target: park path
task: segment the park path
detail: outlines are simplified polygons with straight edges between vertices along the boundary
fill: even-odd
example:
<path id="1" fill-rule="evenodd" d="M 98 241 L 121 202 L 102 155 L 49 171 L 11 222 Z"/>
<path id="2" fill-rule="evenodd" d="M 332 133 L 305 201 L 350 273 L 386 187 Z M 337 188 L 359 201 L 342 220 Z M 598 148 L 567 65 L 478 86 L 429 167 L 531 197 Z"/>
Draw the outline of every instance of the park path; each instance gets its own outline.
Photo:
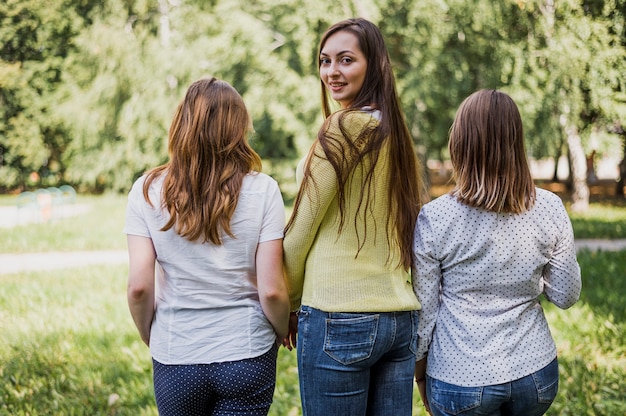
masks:
<path id="1" fill-rule="evenodd" d="M 40 210 L 31 208 L 27 209 L 20 209 L 16 206 L 0 206 L 0 229 L 5 228 L 11 228 L 20 225 L 24 225 L 41 221 L 41 214 Z M 56 220 L 68 218 L 78 215 L 87 213 L 91 209 L 90 205 L 86 204 L 71 203 L 54 207 L 54 213 L 51 212 L 52 220 Z"/>
<path id="2" fill-rule="evenodd" d="M 54 252 L 11 254 L 0 254 L 0 275 L 7 274 L 34 271 L 41 271 L 66 268 L 81 267 L 91 265 L 107 265 L 126 264 L 128 261 L 128 255 L 126 250 L 102 250 L 96 251 Z M 594 250 L 611 251 L 626 250 L 626 239 L 620 240 L 602 240 L 590 239 L 588 240 L 576 240 L 575 244 L 578 250 L 585 249 Z"/>
<path id="3" fill-rule="evenodd" d="M 0 254 L 0 275 L 6 274 L 35 271 L 40 271 L 69 268 L 80 267 L 92 265 L 112 265 L 128 263 L 128 255 L 126 250 L 101 250 L 97 251 L 56 252 Z"/>
<path id="4" fill-rule="evenodd" d="M 91 251 L 54 252 L 0 254 L 0 275 L 33 271 L 40 271 L 88 266 L 93 265 L 108 265 L 127 264 L 128 260 L 127 250 L 99 250 Z M 577 250 L 584 249 L 609 251 L 626 250 L 626 240 L 581 239 L 575 241 Z M 36 218 L 20 212 L 16 207 L 5 206 L 0 208 L 0 236 L 3 228 L 9 228 L 19 224 L 33 222 Z M 88 212 L 90 208 L 88 205 L 76 204 L 72 204 L 59 208 L 55 212 L 55 218 L 65 218 Z"/>

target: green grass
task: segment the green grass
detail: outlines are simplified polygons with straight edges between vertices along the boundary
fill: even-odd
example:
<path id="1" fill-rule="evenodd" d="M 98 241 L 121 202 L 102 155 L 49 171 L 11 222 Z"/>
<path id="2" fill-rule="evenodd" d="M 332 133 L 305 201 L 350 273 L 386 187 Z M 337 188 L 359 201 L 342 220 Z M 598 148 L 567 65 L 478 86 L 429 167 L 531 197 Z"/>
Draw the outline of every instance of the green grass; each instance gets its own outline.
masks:
<path id="1" fill-rule="evenodd" d="M 156 415 L 152 386 L 149 350 L 140 341 L 129 314 L 125 296 L 127 267 L 123 265 L 107 265 L 38 272 L 0 275 L 0 415 Z M 581 300 L 570 309 L 563 311 L 546 302 L 544 306 L 558 349 L 561 368 L 560 392 L 548 415 L 626 415 L 626 392 L 622 386 L 626 375 L 626 310 L 623 299 L 626 289 L 626 252 L 592 252 L 584 250 L 578 256 L 583 274 L 583 289 Z M 116 196 L 79 197 L 79 203 L 89 203 L 92 208 L 86 214 L 52 223 L 1 230 L 0 252 L 43 251 L 96 249 L 125 249 L 123 227 L 125 198 Z M 300 412 L 295 352 L 280 349 L 278 361 L 278 379 L 271 416 L 300 416 Z M 581 229 L 589 230 L 589 238 L 602 237 L 584 222 L 602 221 L 615 227 L 624 223 L 624 213 L 618 209 L 592 206 L 593 216 L 578 219 Z M 415 392 L 413 416 L 426 415 Z"/>
<path id="2" fill-rule="evenodd" d="M 77 216 L 52 220 L 48 223 L 22 225 L 17 227 L 0 229 L 2 236 L 0 240 L 0 253 L 15 253 L 49 251 L 93 250 L 104 249 L 126 249 L 126 240 L 122 231 L 124 223 L 126 196 L 110 194 L 103 196 L 77 196 L 76 205 L 89 210 Z M 592 203 L 588 212 L 584 214 L 570 214 L 576 238 L 606 238 L 611 239 L 626 238 L 626 205 Z M 15 204 L 15 196 L 0 196 L 0 206 Z M 286 206 L 287 214 L 291 212 L 291 206 Z"/>
<path id="3" fill-rule="evenodd" d="M 0 275 L 0 415 L 156 415 L 151 380 L 151 365 L 148 349 L 140 341 L 128 312 L 125 296 L 126 266 L 99 266 L 94 267 L 8 275 Z M 615 253 L 582 251 L 579 256 L 584 278 L 583 295 L 576 305 L 564 312 L 546 303 L 546 313 L 558 346 L 561 366 L 561 384 L 559 396 L 550 411 L 549 415 L 626 415 L 626 393 L 621 385 L 626 375 L 626 343 L 623 338 L 626 328 L 626 314 L 620 294 L 626 293 L 626 251 Z M 300 415 L 295 353 L 280 349 L 278 365 L 278 379 L 272 412 L 273 416 Z M 414 415 L 425 415 L 416 393 L 414 403 Z"/>
<path id="4" fill-rule="evenodd" d="M 3 206 L 11 206 L 15 205 L 17 201 L 17 197 L 13 195 L 0 195 L 0 207 Z"/>
<path id="5" fill-rule="evenodd" d="M 81 210 L 79 215 L 66 218 L 53 219 L 46 223 L 38 223 L 26 224 L 11 228 L 0 229 L 2 236 L 0 240 L 0 253 L 16 253 L 50 251 L 94 250 L 105 249 L 126 249 L 126 238 L 123 232 L 126 201 L 126 196 L 111 194 L 103 196 L 78 196 L 75 203 L 75 208 Z M 24 211 L 21 215 L 27 215 Z"/>
<path id="6" fill-rule="evenodd" d="M 583 287 L 580 301 L 569 310 L 563 311 L 550 304 L 544 305 L 553 335 L 557 342 L 561 371 L 561 386 L 559 395 L 549 414 L 556 415 L 626 415 L 626 390 L 622 387 L 626 374 L 626 310 L 623 297 L 626 292 L 626 251 L 616 252 L 591 252 L 583 249 L 578 256 L 583 278 Z"/>
<path id="7" fill-rule="evenodd" d="M 584 213 L 570 213 L 570 216 L 574 230 L 574 234 L 576 238 L 584 239 L 591 238 L 622 239 L 626 238 L 626 206 L 612 205 L 596 203 L 592 203 L 588 212 Z"/>
<path id="8" fill-rule="evenodd" d="M 126 267 L 95 267 L 61 270 L 49 272 L 0 275 L 0 415 L 118 415 L 155 415 L 151 390 L 150 367 L 146 348 L 136 336 L 125 301 L 125 284 Z"/>
<path id="9" fill-rule="evenodd" d="M 125 293 L 127 267 L 123 266 L 100 266 L 94 267 L 8 275 L 0 275 L 0 415 L 156 415 L 151 379 L 151 363 L 148 349 L 139 339 L 127 308 Z M 282 380 L 276 390 L 276 402 L 273 408 L 274 415 L 298 414 L 299 408 L 295 354 L 282 349 L 280 353 L 279 372 Z"/>

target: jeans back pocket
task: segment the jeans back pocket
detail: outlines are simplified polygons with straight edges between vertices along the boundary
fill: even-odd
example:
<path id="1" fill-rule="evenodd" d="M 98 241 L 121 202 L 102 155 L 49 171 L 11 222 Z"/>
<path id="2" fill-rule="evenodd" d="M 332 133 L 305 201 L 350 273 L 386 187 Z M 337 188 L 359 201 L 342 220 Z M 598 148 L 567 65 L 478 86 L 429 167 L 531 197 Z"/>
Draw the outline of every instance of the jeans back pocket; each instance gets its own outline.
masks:
<path id="1" fill-rule="evenodd" d="M 326 324 L 324 344 L 324 349 L 325 353 L 338 362 L 345 365 L 352 364 L 366 359 L 370 357 L 372 353 L 376 339 L 379 319 L 379 315 L 375 314 L 369 315 L 362 315 L 346 313 L 333 314 L 331 318 L 327 318 L 325 324 Z"/>
<path id="2" fill-rule="evenodd" d="M 455 415 L 463 413 L 481 406 L 482 398 L 482 393 L 483 387 L 464 387 L 451 384 L 432 378 L 428 380 L 429 385 L 428 398 L 431 408 L 436 408 L 448 415 Z"/>
<path id="3" fill-rule="evenodd" d="M 558 360 L 554 359 L 551 363 L 542 369 L 531 375 L 537 389 L 538 401 L 541 403 L 552 403 L 558 393 L 559 381 L 559 375 Z"/>

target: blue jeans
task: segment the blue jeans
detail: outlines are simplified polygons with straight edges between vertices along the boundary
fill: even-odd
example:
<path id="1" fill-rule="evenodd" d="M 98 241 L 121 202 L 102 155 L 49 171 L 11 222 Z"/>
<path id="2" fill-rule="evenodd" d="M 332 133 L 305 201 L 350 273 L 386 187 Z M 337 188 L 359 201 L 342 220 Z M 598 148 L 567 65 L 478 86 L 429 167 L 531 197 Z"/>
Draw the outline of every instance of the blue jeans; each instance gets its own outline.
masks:
<path id="1" fill-rule="evenodd" d="M 160 416 L 234 416 L 267 416 L 273 399 L 276 377 L 277 346 L 275 344 L 268 352 L 258 357 L 237 361 L 190 365 L 165 365 L 153 359 L 155 397 Z"/>
<path id="2" fill-rule="evenodd" d="M 559 376 L 557 359 L 555 358 L 551 363 L 539 371 L 517 380 L 502 384 L 479 387 L 463 387 L 443 382 L 427 376 L 427 395 L 431 410 L 433 416 L 465 415 L 496 416 L 536 416 L 543 415 L 551 405 L 557 394 Z"/>
<path id="3" fill-rule="evenodd" d="M 412 412 L 413 379 L 417 341 L 417 311 L 368 313 L 327 313 L 304 305 L 299 313 L 297 351 L 301 401 L 304 416 L 355 416 L 370 415 L 410 416 Z"/>

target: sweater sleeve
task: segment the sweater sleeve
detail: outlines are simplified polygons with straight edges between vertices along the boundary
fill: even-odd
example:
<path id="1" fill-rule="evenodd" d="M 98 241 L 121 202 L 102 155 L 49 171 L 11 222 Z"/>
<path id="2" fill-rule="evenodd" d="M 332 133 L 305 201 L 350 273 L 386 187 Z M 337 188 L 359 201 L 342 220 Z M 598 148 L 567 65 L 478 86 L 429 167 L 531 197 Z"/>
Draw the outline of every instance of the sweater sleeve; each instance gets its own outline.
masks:
<path id="1" fill-rule="evenodd" d="M 316 141 L 313 148 L 309 153 L 310 172 L 309 176 L 300 188 L 299 192 L 303 192 L 297 212 L 293 212 L 293 221 L 284 238 L 284 262 L 290 296 L 291 310 L 296 310 L 300 306 L 304 281 L 306 260 L 309 252 L 315 241 L 320 226 L 331 204 L 338 194 L 338 182 L 336 173 L 319 141 Z M 348 127 L 348 134 L 352 137 L 346 138 L 339 126 L 339 120 L 338 113 L 333 114 L 324 125 L 330 148 L 339 151 L 349 148 L 346 143 L 356 137 L 375 120 L 368 113 L 356 112 L 345 116 L 344 125 Z M 350 151 L 342 152 L 342 156 L 349 164 Z"/>
<path id="2" fill-rule="evenodd" d="M 313 182 L 304 187 L 298 211 L 293 213 L 295 219 L 284 237 L 284 261 L 291 303 L 291 310 L 296 310 L 300 305 L 304 280 L 305 265 L 308 252 L 313 244 L 319 227 L 325 214 L 337 191 L 337 181 L 334 169 L 323 155 L 323 151 L 318 142 L 310 156 L 310 170 Z"/>

